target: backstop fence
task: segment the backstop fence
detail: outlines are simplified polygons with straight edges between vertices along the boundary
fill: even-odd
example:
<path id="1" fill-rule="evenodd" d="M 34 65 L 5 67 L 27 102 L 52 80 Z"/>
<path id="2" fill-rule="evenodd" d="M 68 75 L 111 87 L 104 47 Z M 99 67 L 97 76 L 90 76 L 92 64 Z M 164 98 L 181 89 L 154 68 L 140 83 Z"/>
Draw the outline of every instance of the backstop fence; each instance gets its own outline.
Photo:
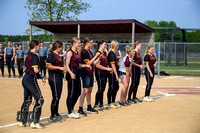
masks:
<path id="1" fill-rule="evenodd" d="M 158 63 L 156 69 L 156 73 L 158 76 L 159 78 L 160 74 L 160 67 L 162 62 L 162 65 L 170 66 L 174 66 L 187 65 L 189 59 L 190 60 L 195 59 L 199 59 L 200 61 L 200 43 L 184 42 L 165 42 L 167 41 L 163 42 L 146 43 L 142 43 L 142 48 L 140 51 L 141 56 L 144 57 L 146 49 L 148 45 L 153 45 L 154 47 L 154 54 L 155 54 L 158 61 Z M 121 61 L 126 54 L 125 49 L 126 46 L 128 45 L 132 46 L 132 43 L 119 43 L 119 49 L 120 49 L 122 54 L 122 58 L 120 59 L 120 63 Z M 21 42 L 12 42 L 12 46 L 14 46 L 17 44 L 21 44 L 23 49 L 23 50 L 27 50 L 27 47 L 29 43 L 29 41 L 25 41 Z M 92 50 L 94 54 L 97 48 L 97 43 L 94 43 Z M 64 46 L 63 47 L 65 50 L 67 45 L 69 45 L 71 44 L 67 42 L 63 42 Z M 52 43 L 50 42 L 44 42 L 44 46 L 49 47 L 49 43 Z M 107 43 L 107 47 L 109 51 L 110 48 L 110 43 Z M 6 43 L 4 42 L 0 42 L 1 43 L 2 43 L 4 47 L 6 47 Z"/>

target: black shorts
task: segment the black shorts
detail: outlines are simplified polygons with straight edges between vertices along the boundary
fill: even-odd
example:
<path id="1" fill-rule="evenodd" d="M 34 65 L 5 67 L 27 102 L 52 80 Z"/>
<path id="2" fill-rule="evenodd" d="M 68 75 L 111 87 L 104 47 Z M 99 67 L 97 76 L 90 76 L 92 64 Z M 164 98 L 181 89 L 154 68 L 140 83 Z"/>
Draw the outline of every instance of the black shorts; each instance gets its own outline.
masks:
<path id="1" fill-rule="evenodd" d="M 121 76 L 125 75 L 126 77 L 126 73 L 124 72 L 119 71 L 119 76 Z"/>

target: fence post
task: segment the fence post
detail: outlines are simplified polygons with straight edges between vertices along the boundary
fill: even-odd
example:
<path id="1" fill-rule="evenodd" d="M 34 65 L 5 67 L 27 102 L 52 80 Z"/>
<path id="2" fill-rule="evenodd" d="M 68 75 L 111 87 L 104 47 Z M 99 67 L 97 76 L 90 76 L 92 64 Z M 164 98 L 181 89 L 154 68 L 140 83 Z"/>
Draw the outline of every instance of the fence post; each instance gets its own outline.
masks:
<path id="1" fill-rule="evenodd" d="M 160 41 L 159 43 L 158 46 L 159 44 L 158 49 L 158 59 L 157 70 L 158 78 L 160 78 Z"/>
<path id="2" fill-rule="evenodd" d="M 177 45 L 175 41 L 175 64 L 177 67 Z"/>
<path id="3" fill-rule="evenodd" d="M 186 50 L 186 45 L 184 41 L 184 65 L 187 65 L 187 61 Z"/>

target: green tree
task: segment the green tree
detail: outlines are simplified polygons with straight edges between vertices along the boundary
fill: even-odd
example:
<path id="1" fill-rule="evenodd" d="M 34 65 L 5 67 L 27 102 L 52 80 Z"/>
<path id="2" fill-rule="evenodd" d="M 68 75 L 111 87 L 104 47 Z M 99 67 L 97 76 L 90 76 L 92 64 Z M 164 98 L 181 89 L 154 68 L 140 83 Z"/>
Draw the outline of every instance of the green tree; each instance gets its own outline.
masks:
<path id="1" fill-rule="evenodd" d="M 24 7 L 29 9 L 28 16 L 30 17 L 29 21 L 65 21 L 72 20 L 70 21 L 77 20 L 78 20 L 78 15 L 82 13 L 87 12 L 90 7 L 91 9 L 91 5 L 90 3 L 82 2 L 82 0 L 27 0 Z M 41 29 L 37 28 L 33 28 L 33 32 L 41 33 Z M 47 33 L 46 31 L 45 33 Z M 27 34 L 27 31 L 26 32 Z"/>

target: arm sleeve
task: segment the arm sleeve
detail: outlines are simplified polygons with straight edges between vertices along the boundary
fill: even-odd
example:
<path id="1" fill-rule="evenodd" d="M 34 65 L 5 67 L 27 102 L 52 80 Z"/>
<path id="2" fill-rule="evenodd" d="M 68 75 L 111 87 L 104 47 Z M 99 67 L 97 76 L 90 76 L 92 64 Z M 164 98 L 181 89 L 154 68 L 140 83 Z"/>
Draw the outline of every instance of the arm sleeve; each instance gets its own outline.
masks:
<path id="1" fill-rule="evenodd" d="M 108 60 L 110 64 L 116 63 L 115 62 L 115 54 L 111 51 L 109 54 Z"/>
<path id="2" fill-rule="evenodd" d="M 146 55 L 145 54 L 144 61 L 145 63 L 149 63 L 149 57 Z"/>
<path id="3" fill-rule="evenodd" d="M 53 55 L 51 54 L 50 53 L 47 59 L 46 64 L 49 64 L 54 65 L 55 61 L 55 59 Z"/>
<path id="4" fill-rule="evenodd" d="M 124 61 L 125 67 L 125 68 L 129 68 L 131 63 L 128 56 L 127 55 L 125 62 Z"/>
<path id="5" fill-rule="evenodd" d="M 33 55 L 32 58 L 31 63 L 31 67 L 39 67 L 39 57 L 37 55 Z"/>
<path id="6" fill-rule="evenodd" d="M 89 59 L 89 53 L 85 50 L 84 49 L 81 53 L 81 58 L 84 62 L 89 61 L 90 57 Z"/>

